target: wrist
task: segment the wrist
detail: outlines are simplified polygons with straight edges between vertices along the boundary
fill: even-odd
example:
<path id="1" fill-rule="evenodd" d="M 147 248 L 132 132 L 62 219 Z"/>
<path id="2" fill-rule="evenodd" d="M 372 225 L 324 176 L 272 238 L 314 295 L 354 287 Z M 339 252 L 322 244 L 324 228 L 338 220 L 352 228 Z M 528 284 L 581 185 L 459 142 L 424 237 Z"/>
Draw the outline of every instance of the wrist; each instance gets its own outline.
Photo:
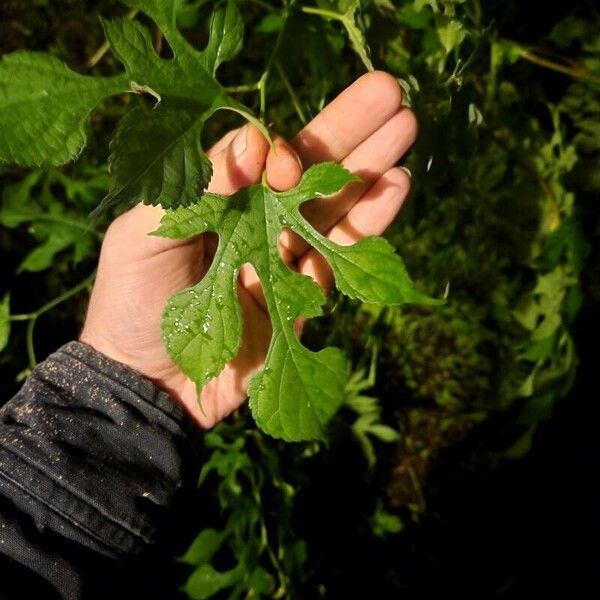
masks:
<path id="1" fill-rule="evenodd" d="M 78 341 L 86 344 L 103 355 L 128 367 L 150 382 L 157 388 L 169 395 L 173 401 L 180 405 L 191 420 L 202 430 L 208 430 L 215 426 L 219 420 L 206 413 L 205 404 L 212 405 L 209 394 L 203 394 L 203 408 L 200 407 L 193 382 L 183 375 L 173 363 L 157 365 L 157 361 L 163 364 L 163 360 L 158 361 L 146 356 L 144 352 L 129 353 L 110 341 L 106 336 L 98 332 L 93 328 L 84 325 Z"/>

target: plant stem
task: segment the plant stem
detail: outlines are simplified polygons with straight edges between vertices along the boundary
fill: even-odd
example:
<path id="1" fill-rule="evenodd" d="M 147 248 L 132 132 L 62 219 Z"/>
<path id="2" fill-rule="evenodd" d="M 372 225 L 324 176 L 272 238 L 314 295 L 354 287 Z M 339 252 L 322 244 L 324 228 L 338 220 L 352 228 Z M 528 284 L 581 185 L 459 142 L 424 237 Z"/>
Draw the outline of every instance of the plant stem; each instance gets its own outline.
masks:
<path id="1" fill-rule="evenodd" d="M 283 37 L 287 20 L 289 19 L 290 10 L 295 3 L 295 0 L 291 0 L 289 3 L 285 3 L 282 12 L 282 25 L 270 55 L 265 66 L 265 68 L 259 79 L 256 83 L 224 87 L 225 91 L 229 93 L 243 93 L 259 91 L 259 101 L 260 105 L 259 112 L 259 118 L 264 124 L 266 111 L 266 91 L 269 76 Z M 273 7 L 269 8 L 274 11 Z"/>
<path id="2" fill-rule="evenodd" d="M 32 369 L 36 366 L 37 362 L 35 354 L 34 341 L 34 330 L 38 318 L 47 312 L 91 285 L 95 277 L 95 270 L 82 281 L 47 303 L 35 311 L 29 314 L 12 315 L 9 320 L 20 321 L 28 320 L 26 335 L 26 343 L 30 369 Z"/>
<path id="3" fill-rule="evenodd" d="M 266 89 L 269 75 L 273 64 L 282 41 L 286 25 L 291 9 L 295 3 L 295 0 L 292 0 L 288 3 L 286 3 L 282 12 L 282 25 L 271 53 L 266 64 L 265 69 L 258 82 L 260 98 L 260 118 L 264 123 L 266 110 Z"/>
<path id="4" fill-rule="evenodd" d="M 307 14 L 317 15 L 325 18 L 334 20 L 343 21 L 343 15 L 330 10 L 317 8 L 318 7 L 309 7 L 303 6 L 301 10 Z"/>
<path id="5" fill-rule="evenodd" d="M 105 41 L 88 59 L 86 63 L 87 68 L 93 68 L 103 57 L 108 51 L 110 47 L 109 41 Z M 125 18 L 132 20 L 136 16 L 139 11 L 139 8 L 132 8 L 127 14 Z"/>
<path id="6" fill-rule="evenodd" d="M 249 84 L 234 86 L 228 86 L 224 87 L 225 91 L 229 93 L 243 93 L 255 91 L 259 90 L 260 81 L 253 84 Z"/>
<path id="7" fill-rule="evenodd" d="M 64 224 L 74 228 L 80 229 L 84 232 L 99 238 L 100 240 L 103 237 L 101 233 L 89 225 L 73 219 L 56 215 L 40 213 L 35 215 L 35 220 L 58 223 Z"/>
<path id="8" fill-rule="evenodd" d="M 289 95 L 293 105 L 303 125 L 306 125 L 307 121 L 306 117 L 303 111 L 298 98 L 285 73 L 278 60 L 275 64 L 279 75 L 282 80 L 287 91 Z"/>
<path id="9" fill-rule="evenodd" d="M 528 50 L 522 49 L 520 53 L 521 58 L 536 65 L 561 73 L 576 79 L 588 81 L 597 85 L 600 85 L 600 77 L 589 71 L 583 67 L 578 65 L 574 66 L 569 66 L 543 57 Z"/>
<path id="10" fill-rule="evenodd" d="M 27 325 L 26 334 L 26 345 L 28 357 L 29 364 L 29 368 L 32 369 L 36 366 L 37 362 L 35 354 L 34 341 L 33 342 L 34 329 L 37 318 L 36 316 L 28 321 Z"/>

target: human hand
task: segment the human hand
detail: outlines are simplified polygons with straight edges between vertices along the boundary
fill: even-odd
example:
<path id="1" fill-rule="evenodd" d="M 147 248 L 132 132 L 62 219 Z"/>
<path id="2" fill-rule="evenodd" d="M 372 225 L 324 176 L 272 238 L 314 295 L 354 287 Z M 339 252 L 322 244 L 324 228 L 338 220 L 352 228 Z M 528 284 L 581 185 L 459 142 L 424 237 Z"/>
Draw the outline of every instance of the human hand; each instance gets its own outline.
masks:
<path id="1" fill-rule="evenodd" d="M 243 339 L 238 355 L 220 374 L 202 389 L 200 408 L 194 383 L 181 372 L 166 353 L 160 334 L 161 314 L 168 298 L 176 292 L 196 284 L 206 272 L 216 245 L 214 234 L 205 234 L 189 240 L 172 240 L 146 235 L 158 228 L 163 209 L 139 205 L 114 220 L 108 229 L 102 247 L 97 275 L 80 339 L 107 356 L 130 366 L 162 388 L 181 404 L 200 427 L 210 428 L 239 407 L 245 398 L 250 377 L 262 367 L 271 337 L 271 326 L 257 276 L 252 267 L 246 264 L 240 272 L 238 290 L 244 321 Z M 289 189 L 298 183 L 304 168 L 321 161 L 338 161 L 363 179 L 362 183 L 352 184 L 334 197 L 313 200 L 303 206 L 302 212 L 316 228 L 337 243 L 350 245 L 365 236 L 381 234 L 394 219 L 409 191 L 410 178 L 404 169 L 394 166 L 415 141 L 417 130 L 415 115 L 401 105 L 401 90 L 393 77 L 380 71 L 363 76 L 343 92 L 306 126 L 289 144 L 277 136 L 273 150 L 257 129 L 249 125 L 229 133 L 208 152 L 215 170 L 208 190 L 222 194 L 232 194 L 241 187 L 258 182 L 266 169 L 267 184 L 276 190 Z M 313 277 L 327 293 L 333 285 L 333 276 L 327 262 L 301 238 L 285 229 L 280 238 L 282 257 L 289 266 Z"/>

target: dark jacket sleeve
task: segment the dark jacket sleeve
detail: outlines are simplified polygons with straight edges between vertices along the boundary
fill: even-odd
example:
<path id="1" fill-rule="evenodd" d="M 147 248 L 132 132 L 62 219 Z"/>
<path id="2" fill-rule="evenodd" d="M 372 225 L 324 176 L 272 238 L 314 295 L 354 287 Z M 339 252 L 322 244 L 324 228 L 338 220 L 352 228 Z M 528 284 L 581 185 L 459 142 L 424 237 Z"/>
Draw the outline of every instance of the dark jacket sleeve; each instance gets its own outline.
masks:
<path id="1" fill-rule="evenodd" d="M 177 404 L 150 382 L 124 365 L 109 359 L 83 343 L 73 342 L 64 346 L 35 368 L 18 394 L 0 410 L 0 598 L 72 598 L 119 597 L 114 587 L 121 586 L 115 574 L 155 545 L 179 495 L 194 485 L 198 470 L 199 433 Z"/>

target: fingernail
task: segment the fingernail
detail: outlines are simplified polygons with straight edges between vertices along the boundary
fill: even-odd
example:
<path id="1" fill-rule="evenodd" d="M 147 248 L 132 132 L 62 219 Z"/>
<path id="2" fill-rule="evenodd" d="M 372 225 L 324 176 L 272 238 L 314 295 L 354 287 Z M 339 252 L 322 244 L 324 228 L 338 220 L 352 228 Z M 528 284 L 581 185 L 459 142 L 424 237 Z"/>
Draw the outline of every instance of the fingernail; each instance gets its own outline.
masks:
<path id="1" fill-rule="evenodd" d="M 303 164 L 299 156 L 296 152 L 293 152 L 294 156 L 295 157 L 299 167 L 300 171 L 302 174 L 304 169 Z"/>
<path id="2" fill-rule="evenodd" d="M 246 150 L 247 146 L 247 139 L 248 129 L 246 124 L 237 134 L 232 142 L 232 150 L 235 157 L 238 158 L 242 156 Z"/>
<path id="3" fill-rule="evenodd" d="M 303 172 L 304 168 L 301 160 L 298 154 L 281 138 L 277 137 L 275 140 L 273 151 L 277 157 L 278 150 L 285 149 L 287 152 L 288 148 L 297 163 L 301 173 Z"/>
<path id="4" fill-rule="evenodd" d="M 410 179 L 411 178 L 412 180 L 412 174 L 410 170 L 406 167 L 404 166 L 400 166 L 399 168 L 406 172 Z"/>

